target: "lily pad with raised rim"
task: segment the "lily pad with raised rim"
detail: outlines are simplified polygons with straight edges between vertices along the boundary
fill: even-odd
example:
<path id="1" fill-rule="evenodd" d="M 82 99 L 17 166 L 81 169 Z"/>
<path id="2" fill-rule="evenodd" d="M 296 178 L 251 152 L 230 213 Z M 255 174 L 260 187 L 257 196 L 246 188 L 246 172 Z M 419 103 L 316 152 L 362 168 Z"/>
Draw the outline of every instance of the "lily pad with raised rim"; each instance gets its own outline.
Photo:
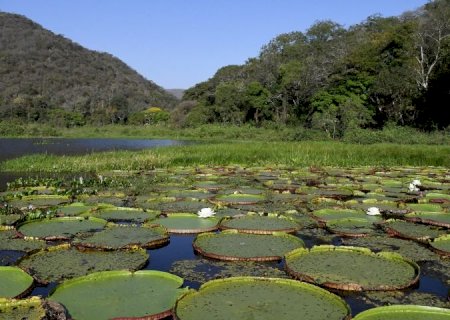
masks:
<path id="1" fill-rule="evenodd" d="M 61 303 L 65 306 L 72 318 L 88 320 L 117 319 L 161 319 L 171 315 L 177 299 L 186 292 L 188 288 L 180 288 L 183 283 L 183 278 L 164 272 L 151 270 L 145 270 L 136 272 L 120 271 L 98 272 L 82 277 L 66 281 L 57 287 L 48 299 Z"/>
<path id="2" fill-rule="evenodd" d="M 329 220 L 336 219 L 343 219 L 360 218 L 364 218 L 366 217 L 365 213 L 361 210 L 343 209 L 320 209 L 312 212 L 312 216 L 316 219 L 322 222 L 325 222 Z M 373 220 L 374 217 L 368 217 Z"/>
<path id="3" fill-rule="evenodd" d="M 412 213 L 406 214 L 404 218 L 409 221 L 415 222 L 419 222 L 424 224 L 428 224 L 448 228 L 450 228 L 450 213 L 440 212 L 419 212 L 417 213 Z"/>
<path id="4" fill-rule="evenodd" d="M 335 219 L 331 220 L 326 223 L 326 229 L 335 234 L 346 237 L 364 237 L 377 233 L 374 227 L 373 222 L 366 220 L 368 219 L 356 218 L 349 218 L 347 219 Z"/>
<path id="5" fill-rule="evenodd" d="M 28 252 L 36 250 L 46 248 L 46 242 L 41 240 L 30 239 L 26 239 L 18 238 L 17 230 L 5 230 L 4 231 L 0 230 L 0 250 L 11 250 Z"/>
<path id="6" fill-rule="evenodd" d="M 182 320 L 213 319 L 256 319 L 260 320 L 285 319 L 345 320 L 350 318 L 350 308 L 340 297 L 316 286 L 288 279 L 249 277 L 232 277 L 232 278 L 213 280 L 202 285 L 198 292 L 191 292 L 182 297 L 177 303 L 175 311 L 177 319 Z"/>
<path id="7" fill-rule="evenodd" d="M 43 302 L 40 297 L 35 296 L 29 297 L 31 298 L 21 300 L 0 298 L 0 319 L 4 320 L 19 319 L 36 320 L 40 320 L 44 318 L 46 314 L 46 310 L 43 306 Z"/>
<path id="8" fill-rule="evenodd" d="M 236 230 L 226 230 L 219 234 L 211 233 L 205 233 L 198 235 L 193 244 L 195 250 L 204 256 L 215 259 L 231 261 L 273 261 L 280 260 L 288 251 L 305 246 L 303 241 L 295 236 L 284 233 L 275 233 L 271 235 L 260 235 L 240 233 Z"/>
<path id="9" fill-rule="evenodd" d="M 136 208 L 118 207 L 106 207 L 89 213 L 84 215 L 91 216 L 113 222 L 124 222 L 143 223 L 153 219 L 158 215 L 154 212 L 147 212 L 141 209 Z"/>
<path id="10" fill-rule="evenodd" d="M 86 204 L 80 202 L 76 202 L 69 205 L 59 207 L 57 210 L 57 214 L 63 216 L 78 216 L 89 211 L 94 208 L 94 206 L 84 205 Z"/>
<path id="11" fill-rule="evenodd" d="M 356 320 L 446 320 L 450 319 L 450 309 L 439 308 L 435 307 L 412 305 L 392 305 L 390 306 L 384 306 L 371 309 L 365 311 L 359 314 L 352 319 Z"/>
<path id="12" fill-rule="evenodd" d="M 246 194 L 236 193 L 238 194 L 219 195 L 215 197 L 212 201 L 220 203 L 226 205 L 250 205 L 259 203 L 265 201 L 265 199 L 264 195 L 258 194 Z"/>
<path id="13" fill-rule="evenodd" d="M 13 298 L 20 297 L 27 293 L 33 284 L 34 281 L 32 277 L 20 268 L 11 266 L 0 266 L 0 298 Z"/>
<path id="14" fill-rule="evenodd" d="M 221 222 L 220 227 L 222 229 L 235 229 L 243 233 L 264 234 L 270 234 L 274 232 L 279 232 L 294 233 L 300 229 L 300 225 L 296 222 L 290 219 L 283 217 L 262 216 L 256 215 L 246 215 L 246 216 L 230 219 Z"/>
<path id="15" fill-rule="evenodd" d="M 138 248 L 127 250 L 104 251 L 88 250 L 81 251 L 71 247 L 70 245 L 60 245 L 43 250 L 26 257 L 20 261 L 18 265 L 22 268 L 29 271 L 32 275 L 42 283 L 53 282 L 85 275 L 89 273 L 100 271 L 121 270 L 121 269 L 134 270 L 140 269 L 146 265 L 149 257 L 148 253 L 143 248 Z"/>
<path id="16" fill-rule="evenodd" d="M 60 218 L 55 218 L 31 221 L 20 225 L 17 230 L 26 237 L 47 240 L 66 240 L 70 239 L 78 233 L 83 232 L 89 232 L 101 230 L 105 227 L 107 221 L 105 220 L 92 217 L 88 218 L 80 217 L 58 217 Z"/>
<path id="17" fill-rule="evenodd" d="M 450 234 L 448 234 L 439 237 L 430 242 L 430 244 L 434 251 L 435 251 L 439 254 L 446 257 L 450 257 Z"/>
<path id="18" fill-rule="evenodd" d="M 416 203 L 411 203 L 406 206 L 407 209 L 414 212 L 441 212 L 443 211 L 442 207 L 438 204 L 421 203 L 415 204 Z"/>
<path id="19" fill-rule="evenodd" d="M 163 226 L 167 229 L 169 233 L 188 234 L 192 234 L 217 230 L 220 219 L 214 217 L 204 218 L 200 218 L 197 214 L 183 213 L 173 213 L 157 218 L 151 222 L 155 224 L 159 224 Z"/>
<path id="20" fill-rule="evenodd" d="M 129 248 L 133 246 L 138 246 L 146 248 L 153 248 L 169 243 L 169 237 L 166 229 L 157 225 L 153 226 L 145 226 L 111 225 L 103 231 L 97 232 L 82 240 L 76 241 L 76 246 L 91 248 L 97 248 L 109 250 Z"/>
<path id="21" fill-rule="evenodd" d="M 70 201 L 69 197 L 65 196 L 55 195 L 34 195 L 30 196 L 25 196 L 20 199 L 16 199 L 9 202 L 9 205 L 13 207 L 22 208 L 31 206 L 36 207 L 48 207 L 60 205 L 64 203 L 68 203 Z"/>
<path id="22" fill-rule="evenodd" d="M 367 248 L 353 247 L 339 247 L 327 245 L 316 246 L 309 250 L 301 248 L 288 253 L 285 257 L 286 261 L 286 270 L 294 278 L 323 286 L 328 288 L 353 291 L 376 290 L 397 290 L 409 287 L 418 282 L 420 269 L 417 264 L 395 253 L 389 252 L 374 253 Z"/>
<path id="23" fill-rule="evenodd" d="M 420 241 L 427 241 L 425 240 L 436 238 L 447 233 L 445 230 L 439 229 L 439 227 L 429 226 L 430 225 L 419 224 L 401 220 L 390 219 L 381 225 L 388 234 L 398 237 L 408 239 Z"/>

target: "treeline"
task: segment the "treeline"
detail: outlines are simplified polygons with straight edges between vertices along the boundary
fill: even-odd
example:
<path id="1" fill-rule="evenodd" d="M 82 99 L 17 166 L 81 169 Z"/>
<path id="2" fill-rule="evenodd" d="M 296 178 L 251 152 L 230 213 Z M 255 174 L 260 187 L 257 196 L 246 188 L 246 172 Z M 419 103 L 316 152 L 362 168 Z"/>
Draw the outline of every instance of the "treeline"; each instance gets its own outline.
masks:
<path id="1" fill-rule="evenodd" d="M 380 129 L 387 125 L 410 126 L 426 130 L 443 129 L 450 126 L 450 0 L 436 0 L 413 12 L 408 12 L 398 17 L 371 16 L 362 23 L 346 28 L 332 21 L 321 21 L 314 24 L 305 32 L 293 32 L 279 35 L 263 47 L 258 57 L 249 59 L 244 65 L 232 65 L 221 68 L 212 78 L 189 89 L 184 94 L 183 100 L 172 113 L 172 121 L 179 126 L 194 126 L 207 123 L 219 123 L 239 125 L 250 123 L 260 127 L 270 124 L 288 124 L 325 131 L 330 137 L 338 138 L 353 129 L 365 128 Z"/>
<path id="2" fill-rule="evenodd" d="M 82 125 L 86 123 L 99 124 L 126 123 L 131 114 L 142 111 L 150 106 L 157 106 L 170 110 L 175 106 L 178 100 L 156 84 L 144 78 L 120 60 L 107 53 L 101 53 L 84 48 L 61 35 L 56 35 L 30 20 L 20 15 L 0 12 L 0 118 L 25 122 L 50 122 L 55 125 L 73 126 Z"/>

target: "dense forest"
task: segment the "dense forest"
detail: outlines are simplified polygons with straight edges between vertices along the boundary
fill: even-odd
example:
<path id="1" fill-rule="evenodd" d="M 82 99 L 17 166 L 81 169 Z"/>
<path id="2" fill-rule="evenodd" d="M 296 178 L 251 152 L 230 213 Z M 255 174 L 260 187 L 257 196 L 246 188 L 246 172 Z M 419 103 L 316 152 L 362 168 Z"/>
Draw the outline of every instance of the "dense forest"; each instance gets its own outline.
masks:
<path id="1" fill-rule="evenodd" d="M 90 122 L 95 124 L 122 123 L 128 120 L 130 114 L 146 109 L 150 106 L 156 106 L 170 110 L 177 102 L 176 98 L 154 83 L 145 79 L 120 60 L 106 53 L 101 53 L 86 49 L 60 35 L 56 35 L 23 16 L 0 12 L 0 114 L 3 119 L 15 118 L 27 121 L 52 122 L 56 125 L 79 125 Z"/>
<path id="2" fill-rule="evenodd" d="M 258 57 L 249 59 L 244 65 L 232 65 L 223 67 L 209 80 L 198 84 L 184 93 L 183 100 L 174 111 L 173 119 L 179 126 L 191 126 L 203 123 L 223 123 L 264 125 L 268 123 L 289 124 L 326 131 L 330 137 L 340 137 L 347 130 L 354 128 L 381 128 L 387 124 L 416 127 L 427 130 L 448 128 L 450 122 L 450 0 L 436 0 L 413 12 L 407 12 L 398 17 L 369 16 L 363 23 L 346 28 L 332 21 L 318 21 L 305 32 L 293 32 L 279 35 L 263 47 Z"/>
<path id="3" fill-rule="evenodd" d="M 142 125 L 162 122 L 178 127 L 194 127 L 204 124 L 226 124 L 265 127 L 289 126 L 319 131 L 331 138 L 339 138 L 352 131 L 366 128 L 381 129 L 387 126 L 406 126 L 428 131 L 450 128 L 450 0 L 433 0 L 415 11 L 405 13 L 398 17 L 371 16 L 359 24 L 346 28 L 332 21 L 318 21 L 304 32 L 295 31 L 277 36 L 262 48 L 258 56 L 250 59 L 243 65 L 231 65 L 220 68 L 212 78 L 185 91 L 180 101 L 109 54 L 87 50 L 60 35 L 54 34 L 22 16 L 0 12 L 0 118 L 27 123 L 45 123 L 68 127 L 89 124 L 98 125 L 116 123 Z"/>

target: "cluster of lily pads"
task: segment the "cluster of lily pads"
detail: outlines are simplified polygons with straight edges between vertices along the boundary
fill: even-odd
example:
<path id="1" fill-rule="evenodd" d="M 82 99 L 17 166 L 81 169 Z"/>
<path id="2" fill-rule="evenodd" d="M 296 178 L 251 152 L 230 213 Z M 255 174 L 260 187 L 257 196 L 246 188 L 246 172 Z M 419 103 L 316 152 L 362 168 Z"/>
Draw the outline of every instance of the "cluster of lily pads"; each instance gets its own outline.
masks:
<path id="1" fill-rule="evenodd" d="M 20 179 L 10 183 L 0 198 L 0 318 L 61 319 L 67 316 L 75 319 L 150 318 L 204 319 L 291 318 L 301 316 L 305 319 L 351 319 L 352 309 L 348 303 L 365 305 L 355 319 L 364 320 L 389 319 L 450 319 L 448 296 L 419 292 L 420 282 L 430 278 L 437 279 L 448 291 L 450 284 L 450 173 L 446 168 L 280 168 L 199 167 L 195 168 L 159 169 L 148 172 L 113 172 L 68 179 Z M 180 234 L 188 235 L 198 260 L 205 264 L 225 266 L 237 265 L 241 272 L 230 276 L 192 281 L 202 284 L 198 290 L 187 288 L 182 278 L 189 280 L 189 265 L 178 260 L 171 273 L 166 270 L 145 270 L 152 250 L 159 250 Z M 48 297 L 29 296 L 35 286 L 54 286 Z M 417 294 L 421 300 L 429 294 L 437 303 L 431 304 L 407 300 Z M 254 266 L 265 265 L 263 274 L 253 275 L 243 264 Z M 371 308 L 388 302 L 394 306 Z"/>

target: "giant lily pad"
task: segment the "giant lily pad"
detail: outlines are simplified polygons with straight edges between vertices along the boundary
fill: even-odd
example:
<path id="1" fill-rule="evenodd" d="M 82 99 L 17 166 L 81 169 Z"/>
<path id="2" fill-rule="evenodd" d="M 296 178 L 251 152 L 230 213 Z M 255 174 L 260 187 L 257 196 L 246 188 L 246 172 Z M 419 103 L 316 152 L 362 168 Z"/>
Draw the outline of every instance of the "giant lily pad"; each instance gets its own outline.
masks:
<path id="1" fill-rule="evenodd" d="M 52 195 L 33 195 L 31 196 L 25 196 L 20 199 L 12 200 L 9 204 L 10 206 L 19 208 L 23 208 L 31 206 L 34 207 L 47 207 L 56 206 L 65 203 L 69 202 L 70 199 L 66 196 Z"/>
<path id="2" fill-rule="evenodd" d="M 326 223 L 326 228 L 331 232 L 338 235 L 346 237 L 365 237 L 375 233 L 375 228 L 374 230 L 373 222 L 366 220 L 368 219 L 356 218 L 350 218 L 348 219 L 332 219 Z"/>
<path id="3" fill-rule="evenodd" d="M 258 194 L 247 194 L 235 193 L 237 194 L 221 195 L 215 197 L 214 201 L 225 205 L 236 204 L 245 205 L 256 204 L 264 201 L 265 199 L 264 195 Z"/>
<path id="4" fill-rule="evenodd" d="M 300 227 L 298 223 L 292 220 L 282 217 L 261 216 L 257 215 L 249 215 L 241 217 L 230 219 L 221 222 L 220 227 L 222 229 L 234 229 L 238 230 L 243 233 L 264 234 L 270 234 L 274 232 L 280 232 L 293 233 L 297 231 Z"/>
<path id="5" fill-rule="evenodd" d="M 420 212 L 416 213 L 410 213 L 405 215 L 405 220 L 427 224 L 444 227 L 446 228 L 450 228 L 450 213 L 438 212 Z"/>
<path id="6" fill-rule="evenodd" d="M 40 320 L 44 318 L 46 314 L 46 311 L 43 306 L 43 302 L 38 296 L 34 296 L 27 299 L 21 300 L 0 298 L 0 320 L 20 319 L 35 320 Z"/>
<path id="7" fill-rule="evenodd" d="M 57 287 L 49 299 L 64 304 L 73 319 L 95 320 L 119 318 L 124 319 L 160 319 L 171 315 L 177 299 L 189 289 L 180 289 L 183 279 L 171 274 L 159 271 L 145 270 L 135 272 L 119 271 L 98 272 L 82 277 L 66 281 Z"/>
<path id="8" fill-rule="evenodd" d="M 211 233 L 206 233 L 198 235 L 193 244 L 195 250 L 204 256 L 221 260 L 238 261 L 273 261 L 280 260 L 284 254 L 296 248 L 304 247 L 303 241 L 297 237 L 283 233 L 275 233 L 272 235 L 260 235 L 239 233 L 237 230 L 226 230 L 219 234 Z"/>
<path id="9" fill-rule="evenodd" d="M 126 222 L 143 223 L 147 221 L 155 218 L 157 214 L 154 212 L 147 212 L 141 209 L 134 208 L 120 207 L 105 207 L 107 208 L 102 208 L 86 215 L 92 216 L 103 219 L 108 221 L 117 222 Z"/>
<path id="10" fill-rule="evenodd" d="M 57 213 L 62 216 L 78 216 L 89 211 L 94 208 L 93 206 L 89 206 L 84 204 L 85 203 L 78 202 L 68 205 L 59 207 L 57 210 Z"/>
<path id="11" fill-rule="evenodd" d="M 46 248 L 46 242 L 41 240 L 30 239 L 26 239 L 18 238 L 18 234 L 17 234 L 16 230 L 5 230 L 0 232 L 0 250 L 11 250 L 28 252 L 36 250 Z"/>
<path id="12" fill-rule="evenodd" d="M 9 266 L 0 266 L 0 297 L 5 298 L 11 298 L 20 297 L 28 291 L 32 285 L 34 281 L 32 277 L 20 268 Z"/>
<path id="13" fill-rule="evenodd" d="M 370 290 L 396 290 L 406 288 L 416 283 L 419 278 L 419 268 L 417 264 L 404 258 L 397 254 L 390 252 L 381 252 L 376 254 L 365 248 L 351 247 L 339 247 L 324 245 L 320 246 L 316 246 L 309 250 L 301 248 L 293 251 L 286 255 L 286 268 L 289 274 L 295 278 L 320 285 L 325 287 L 343 290 L 357 291 Z"/>
<path id="14" fill-rule="evenodd" d="M 132 270 L 137 270 L 146 265 L 149 257 L 148 253 L 144 249 L 138 248 L 130 250 L 117 250 L 108 252 L 102 251 L 81 251 L 66 245 L 61 245 L 46 249 L 28 256 L 19 262 L 19 266 L 25 270 L 29 270 L 31 274 L 41 282 L 52 282 L 85 275 L 93 272 L 125 269 Z"/>
<path id="15" fill-rule="evenodd" d="M 192 234 L 204 232 L 213 231 L 218 228 L 219 219 L 214 217 L 204 218 L 200 218 L 197 214 L 183 213 L 174 213 L 172 214 L 168 214 L 152 221 L 152 223 L 159 224 L 166 227 L 169 233 Z"/>
<path id="16" fill-rule="evenodd" d="M 426 225 L 413 223 L 401 220 L 397 220 L 391 219 L 382 224 L 382 226 L 388 234 L 402 238 L 423 241 L 441 236 L 447 232 L 436 227 Z"/>
<path id="17" fill-rule="evenodd" d="M 82 232 L 89 232 L 103 229 L 107 222 L 106 220 L 90 217 L 92 218 L 74 217 L 61 217 L 59 218 L 46 219 L 27 222 L 19 226 L 18 231 L 25 236 L 28 237 L 47 240 L 66 240 L 71 238 L 76 234 Z"/>
<path id="18" fill-rule="evenodd" d="M 247 277 L 234 277 L 210 281 L 202 285 L 198 292 L 191 292 L 181 298 L 177 303 L 175 311 L 177 319 L 184 320 L 211 319 L 257 319 L 261 320 L 268 319 L 304 319 L 327 320 L 337 320 L 350 319 L 350 309 L 341 298 L 323 289 L 309 284 L 287 279 Z"/>
<path id="19" fill-rule="evenodd" d="M 131 226 L 123 225 L 125 226 L 112 225 L 100 232 L 97 232 L 75 244 L 78 246 L 89 248 L 98 248 L 110 250 L 113 249 L 129 248 L 137 245 L 146 248 L 150 248 L 169 243 L 169 237 L 165 228 L 158 226 L 145 226 L 141 227 L 137 226 Z"/>
<path id="20" fill-rule="evenodd" d="M 435 307 L 412 305 L 392 305 L 388 306 L 379 307 L 367 310 L 357 315 L 353 320 L 425 320 L 446 320 L 450 318 L 450 309 L 439 308 Z"/>
<path id="21" fill-rule="evenodd" d="M 446 235 L 444 235 L 437 238 L 433 240 L 430 244 L 434 250 L 438 253 L 443 256 L 450 256 L 450 234 Z"/>
<path id="22" fill-rule="evenodd" d="M 361 218 L 365 218 L 366 216 L 364 212 L 359 210 L 345 209 L 320 209 L 312 212 L 313 217 L 322 222 L 325 222 L 329 220 L 336 219 L 340 219 Z"/>

